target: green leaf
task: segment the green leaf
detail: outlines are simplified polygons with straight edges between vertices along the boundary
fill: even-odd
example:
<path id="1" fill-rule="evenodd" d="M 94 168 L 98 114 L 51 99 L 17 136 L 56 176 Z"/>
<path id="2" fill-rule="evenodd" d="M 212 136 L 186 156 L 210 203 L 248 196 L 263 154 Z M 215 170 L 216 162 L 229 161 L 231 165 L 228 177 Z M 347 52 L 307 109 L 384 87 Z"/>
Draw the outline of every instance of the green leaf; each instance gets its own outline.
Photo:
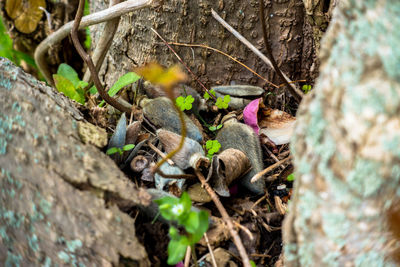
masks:
<path id="1" fill-rule="evenodd" d="M 76 90 L 75 87 L 72 82 L 68 79 L 60 75 L 54 73 L 53 78 L 55 82 L 56 89 L 60 92 L 64 93 L 66 96 L 82 104 L 86 103 L 85 102 L 85 99 L 82 91 Z"/>
<path id="2" fill-rule="evenodd" d="M 88 83 L 84 81 L 79 81 L 77 85 L 77 88 L 81 88 L 84 89 L 87 85 L 88 87 Z"/>
<path id="3" fill-rule="evenodd" d="M 211 97 L 208 92 L 205 92 L 203 97 L 207 100 L 211 98 Z M 214 97 L 215 95 L 215 91 L 212 89 L 208 91 L 213 95 Z"/>
<path id="4" fill-rule="evenodd" d="M 134 148 L 136 146 L 133 144 L 128 144 L 124 146 L 123 146 L 122 150 L 124 151 L 128 151 Z"/>
<path id="5" fill-rule="evenodd" d="M 109 96 L 113 97 L 115 95 L 124 87 L 130 84 L 135 82 L 140 79 L 140 76 L 133 72 L 128 72 L 119 78 L 114 84 L 108 91 Z M 103 106 L 105 102 L 103 99 L 99 105 L 99 106 Z"/>
<path id="6" fill-rule="evenodd" d="M 215 126 L 210 126 L 209 129 L 211 131 L 216 131 L 217 129 L 217 127 Z"/>
<path id="7" fill-rule="evenodd" d="M 216 129 L 218 130 L 221 129 L 223 125 L 221 124 L 219 124 Z"/>
<path id="8" fill-rule="evenodd" d="M 187 245 L 188 247 L 189 243 L 186 236 L 180 236 L 182 237 L 178 240 L 172 240 L 169 242 L 167 252 L 168 250 L 168 257 L 167 264 L 172 265 L 176 264 L 183 259 L 186 253 Z"/>
<path id="9" fill-rule="evenodd" d="M 250 263 L 251 267 L 256 267 L 256 265 L 254 261 L 250 260 Z"/>
<path id="10" fill-rule="evenodd" d="M 295 179 L 294 173 L 291 174 L 287 176 L 287 181 L 294 181 Z"/>
<path id="11" fill-rule="evenodd" d="M 110 89 L 108 92 L 109 96 L 113 97 L 116 94 L 124 87 L 130 84 L 135 82 L 140 79 L 140 76 L 133 72 L 128 72 L 119 78 Z"/>
<path id="12" fill-rule="evenodd" d="M 176 105 L 183 111 L 185 109 L 184 106 L 184 97 L 182 96 L 180 96 L 176 98 Z"/>
<path id="13" fill-rule="evenodd" d="M 96 87 L 94 86 L 93 86 L 89 89 L 89 93 L 92 95 L 96 94 L 98 92 Z"/>
<path id="14" fill-rule="evenodd" d="M 198 215 L 199 223 L 197 229 L 194 234 L 193 233 L 192 240 L 193 244 L 197 243 L 202 237 L 207 230 L 209 226 L 208 217 L 208 213 L 205 211 L 203 210 L 198 213 Z"/>
<path id="15" fill-rule="evenodd" d="M 199 227 L 199 224 L 200 222 L 198 213 L 193 211 L 190 211 L 188 215 L 185 218 L 185 219 L 180 222 L 185 228 L 187 232 L 192 233 L 190 234 L 195 234 Z"/>
<path id="16" fill-rule="evenodd" d="M 311 85 L 304 85 L 303 84 L 302 89 L 306 95 L 312 88 Z"/>
<path id="17" fill-rule="evenodd" d="M 171 226 L 170 226 L 169 231 L 169 235 L 172 241 L 173 240 L 179 240 L 180 238 L 179 232 L 175 227 Z"/>
<path id="18" fill-rule="evenodd" d="M 107 155 L 111 155 L 116 153 L 120 151 L 120 148 L 114 147 L 110 148 L 106 151 L 106 153 Z"/>
<path id="19" fill-rule="evenodd" d="M 184 213 L 185 215 L 189 213 L 191 208 L 192 202 L 191 204 L 191 200 L 188 193 L 187 192 L 183 192 L 180 198 L 179 203 L 182 204 L 184 209 Z"/>
<path id="20" fill-rule="evenodd" d="M 208 140 L 206 143 L 206 149 L 208 150 L 212 148 L 213 146 L 213 140 Z"/>
<path id="21" fill-rule="evenodd" d="M 77 73 L 72 67 L 65 63 L 63 63 L 59 65 L 57 72 L 57 74 L 62 76 L 65 78 L 66 78 L 72 83 L 75 88 L 77 88 L 80 81 L 80 80 Z"/>
<path id="22" fill-rule="evenodd" d="M 190 110 L 192 107 L 192 103 L 194 102 L 194 98 L 190 95 L 185 96 L 187 97 L 180 96 L 176 98 L 176 104 L 182 111 L 186 110 Z"/>
<path id="23" fill-rule="evenodd" d="M 176 207 L 179 203 L 179 199 L 171 197 L 164 197 L 153 201 L 159 205 L 159 209 L 162 216 L 163 217 L 167 220 L 173 220 L 177 218 L 177 214 L 175 212 L 174 207 Z"/>

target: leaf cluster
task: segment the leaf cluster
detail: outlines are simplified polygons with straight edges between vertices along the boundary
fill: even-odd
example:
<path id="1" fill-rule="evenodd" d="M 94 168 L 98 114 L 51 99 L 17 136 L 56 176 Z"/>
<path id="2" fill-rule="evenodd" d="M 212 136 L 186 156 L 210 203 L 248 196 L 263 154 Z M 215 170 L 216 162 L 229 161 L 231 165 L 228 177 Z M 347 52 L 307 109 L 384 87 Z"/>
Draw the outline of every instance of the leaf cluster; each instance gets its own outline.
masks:
<path id="1" fill-rule="evenodd" d="M 220 109 L 227 109 L 231 100 L 230 95 L 225 95 L 223 98 L 219 97 L 217 99 L 215 105 Z M 206 100 L 212 99 L 209 93 L 207 92 L 205 92 L 203 96 Z M 208 91 L 215 97 L 216 95 L 214 90 L 212 89 Z"/>
<path id="2" fill-rule="evenodd" d="M 169 231 L 170 240 L 168 247 L 168 259 L 167 263 L 170 265 L 176 264 L 184 258 L 188 246 L 193 247 L 202 237 L 208 228 L 208 213 L 205 211 L 196 212 L 191 210 L 192 204 L 189 195 L 184 191 L 179 199 L 171 197 L 165 197 L 154 201 L 159 205 L 160 214 L 168 221 L 175 222 L 180 226 L 184 227 L 186 233 L 181 234 L 177 228 L 171 225 Z"/>
<path id="3" fill-rule="evenodd" d="M 194 101 L 194 99 L 192 95 L 187 95 L 186 97 L 180 96 L 177 98 L 176 99 L 176 104 L 182 111 L 187 110 L 193 109 L 192 108 L 192 104 Z"/>
<path id="4" fill-rule="evenodd" d="M 122 155 L 124 151 L 128 151 L 134 148 L 136 146 L 133 144 L 128 144 L 126 145 L 121 148 L 117 147 L 113 147 L 109 148 L 106 152 L 107 155 L 111 155 L 117 153 L 117 152 L 121 155 Z"/>
<path id="5" fill-rule="evenodd" d="M 312 88 L 312 86 L 310 85 L 304 85 L 303 84 L 302 89 L 306 95 Z"/>
<path id="6" fill-rule="evenodd" d="M 209 140 L 206 142 L 207 156 L 207 157 L 212 158 L 212 156 L 220 150 L 221 146 L 221 145 L 218 140 Z"/>

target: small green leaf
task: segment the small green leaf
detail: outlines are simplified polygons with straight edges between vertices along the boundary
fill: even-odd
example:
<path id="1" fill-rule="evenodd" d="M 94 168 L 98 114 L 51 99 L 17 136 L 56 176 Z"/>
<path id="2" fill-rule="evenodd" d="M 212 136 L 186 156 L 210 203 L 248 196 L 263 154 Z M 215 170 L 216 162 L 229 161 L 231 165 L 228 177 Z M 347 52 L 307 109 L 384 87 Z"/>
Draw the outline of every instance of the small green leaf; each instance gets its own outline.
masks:
<path id="1" fill-rule="evenodd" d="M 167 252 L 168 250 L 168 257 L 167 264 L 172 265 L 176 264 L 183 259 L 186 253 L 187 245 L 188 247 L 189 243 L 186 236 L 180 236 L 182 237 L 178 240 L 171 240 L 168 245 Z"/>
<path id="2" fill-rule="evenodd" d="M 111 155 L 116 153 L 120 151 L 120 148 L 114 147 L 110 148 L 106 151 L 106 153 L 107 155 Z"/>
<path id="3" fill-rule="evenodd" d="M 291 174 L 287 176 L 287 181 L 294 181 L 295 179 L 294 173 Z"/>
<path id="4" fill-rule="evenodd" d="M 250 263 L 251 267 L 256 267 L 256 265 L 254 261 L 250 260 Z"/>
<path id="5" fill-rule="evenodd" d="M 225 95 L 224 98 L 218 97 L 216 102 L 215 104 L 218 108 L 223 109 L 224 109 L 228 108 L 228 105 L 230 101 L 230 97 L 229 95 Z"/>
<path id="6" fill-rule="evenodd" d="M 188 193 L 187 192 L 183 192 L 180 198 L 179 203 L 183 205 L 184 211 L 185 214 L 189 213 L 191 208 L 192 202 L 191 204 L 191 200 Z"/>
<path id="7" fill-rule="evenodd" d="M 303 84 L 302 89 L 306 95 L 312 88 L 311 85 L 304 85 Z"/>
<path id="8" fill-rule="evenodd" d="M 192 239 L 193 244 L 198 242 L 202 237 L 207 230 L 209 226 L 208 217 L 208 213 L 205 211 L 203 210 L 198 213 L 199 224 L 195 233 L 193 234 Z"/>
<path id="9" fill-rule="evenodd" d="M 219 124 L 216 129 L 218 130 L 221 129 L 223 125 L 221 124 Z"/>
<path id="10" fill-rule="evenodd" d="M 212 148 L 213 144 L 213 140 L 208 140 L 206 143 L 206 149 L 208 150 Z"/>
<path id="11" fill-rule="evenodd" d="M 169 232 L 169 233 L 171 240 L 179 240 L 180 238 L 179 232 L 175 227 L 171 226 L 170 225 Z"/>
<path id="12" fill-rule="evenodd" d="M 85 99 L 82 90 L 77 90 L 71 81 L 63 76 L 54 73 L 53 77 L 55 84 L 56 89 L 60 92 L 64 93 L 67 97 L 80 103 L 83 104 L 85 103 Z"/>
<path id="13" fill-rule="evenodd" d="M 140 76 L 137 74 L 133 72 L 128 72 L 119 78 L 114 84 L 108 91 L 109 96 L 113 97 L 115 95 L 124 87 L 130 84 L 135 82 L 140 79 Z M 99 105 L 99 106 L 103 106 L 105 102 L 103 99 Z"/>
<path id="14" fill-rule="evenodd" d="M 182 111 L 186 110 L 190 110 L 192 107 L 192 103 L 194 102 L 194 98 L 190 95 L 185 96 L 187 97 L 180 96 L 176 98 L 176 104 Z"/>
<path id="15" fill-rule="evenodd" d="M 207 100 L 211 98 L 211 97 L 208 92 L 205 92 L 203 97 Z M 213 95 L 214 97 L 215 95 L 215 91 L 212 89 L 208 91 Z"/>
<path id="16" fill-rule="evenodd" d="M 81 88 L 84 89 L 87 85 L 88 87 L 88 83 L 84 81 L 79 81 L 77 87 L 77 88 Z"/>
<path id="17" fill-rule="evenodd" d="M 199 215 L 197 212 L 192 211 L 190 212 L 189 212 L 188 216 L 186 216 L 184 220 L 181 221 L 181 224 L 185 227 L 186 231 L 192 234 L 194 234 L 197 232 L 199 225 L 200 222 Z"/>
<path id="18" fill-rule="evenodd" d="M 217 129 L 217 127 L 215 126 L 210 126 L 209 129 L 211 131 L 216 131 Z"/>
<path id="19" fill-rule="evenodd" d="M 65 63 L 63 63 L 59 65 L 57 72 L 57 74 L 62 76 L 65 78 L 66 78 L 72 83 L 75 88 L 77 88 L 80 81 L 80 80 L 77 73 L 72 67 Z"/>
<path id="20" fill-rule="evenodd" d="M 134 148 L 136 146 L 133 144 L 128 144 L 124 146 L 123 146 L 122 150 L 124 151 L 128 151 Z"/>
<path id="21" fill-rule="evenodd" d="M 176 98 L 176 104 L 183 112 L 184 108 L 183 106 L 184 104 L 184 97 L 182 96 L 180 96 Z"/>
<path id="22" fill-rule="evenodd" d="M 89 89 L 89 93 L 92 95 L 96 94 L 98 92 L 96 87 L 94 86 L 93 86 Z"/>

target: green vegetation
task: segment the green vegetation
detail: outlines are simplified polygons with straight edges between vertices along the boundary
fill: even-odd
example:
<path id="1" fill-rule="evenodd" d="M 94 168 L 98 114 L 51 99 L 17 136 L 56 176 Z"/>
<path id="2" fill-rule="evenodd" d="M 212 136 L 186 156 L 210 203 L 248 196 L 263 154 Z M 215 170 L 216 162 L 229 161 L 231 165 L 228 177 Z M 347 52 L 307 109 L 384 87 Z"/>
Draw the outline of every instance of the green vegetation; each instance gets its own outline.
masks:
<path id="1" fill-rule="evenodd" d="M 230 95 L 225 95 L 224 98 L 218 97 L 216 102 L 215 105 L 220 109 L 227 109 L 230 101 Z M 206 100 L 212 99 L 209 93 L 207 92 L 205 92 L 203 96 Z M 208 91 L 215 97 L 216 96 L 215 91 L 211 89 L 211 90 Z"/>
<path id="2" fill-rule="evenodd" d="M 216 126 L 210 126 L 207 128 L 211 131 L 215 131 L 221 129 L 223 125 L 221 124 L 220 124 Z"/>
<path id="3" fill-rule="evenodd" d="M 117 153 L 117 152 L 121 155 L 122 155 L 124 151 L 128 151 L 134 148 L 136 146 L 133 144 L 128 144 L 124 146 L 123 145 L 122 149 L 117 147 L 113 147 L 108 149 L 106 152 L 107 155 L 111 155 Z"/>
<path id="4" fill-rule="evenodd" d="M 205 211 L 196 212 L 191 210 L 191 200 L 189 195 L 184 191 L 179 199 L 172 197 L 165 197 L 154 201 L 159 205 L 160 213 L 164 218 L 172 223 L 176 223 L 185 229 L 185 233 L 182 234 L 177 228 L 171 225 L 169 231 L 170 241 L 168 245 L 168 259 L 167 263 L 170 265 L 174 265 L 183 259 L 187 248 L 189 245 L 194 253 L 194 246 L 202 237 L 208 228 L 208 213 Z"/>
<path id="5" fill-rule="evenodd" d="M 287 176 L 287 181 L 294 181 L 295 179 L 294 173 L 291 174 Z"/>
<path id="6" fill-rule="evenodd" d="M 58 67 L 57 74 L 52 75 L 57 89 L 57 90 L 63 93 L 68 97 L 78 102 L 78 103 L 85 104 L 85 88 L 89 85 L 87 82 L 80 80 L 76 71 L 70 66 L 67 64 L 63 63 Z M 108 94 L 112 97 L 118 93 L 122 88 L 140 79 L 140 76 L 133 72 L 129 72 L 119 78 L 116 83 L 112 86 L 108 92 Z M 89 90 L 90 94 L 94 94 L 98 92 L 95 86 L 92 86 Z M 98 106 L 102 106 L 105 104 L 104 99 Z"/>
<path id="7" fill-rule="evenodd" d="M 186 97 L 180 96 L 177 98 L 176 99 L 176 104 L 182 111 L 187 110 L 193 109 L 192 108 L 192 104 L 194 101 L 194 97 L 193 99 L 192 95 L 187 95 Z"/>
<path id="8" fill-rule="evenodd" d="M 221 147 L 221 145 L 218 140 L 209 140 L 206 142 L 207 156 L 207 157 L 211 159 L 213 155 L 219 151 Z"/>
<path id="9" fill-rule="evenodd" d="M 304 85 L 303 84 L 302 89 L 306 95 L 312 88 L 312 86 L 310 85 Z"/>

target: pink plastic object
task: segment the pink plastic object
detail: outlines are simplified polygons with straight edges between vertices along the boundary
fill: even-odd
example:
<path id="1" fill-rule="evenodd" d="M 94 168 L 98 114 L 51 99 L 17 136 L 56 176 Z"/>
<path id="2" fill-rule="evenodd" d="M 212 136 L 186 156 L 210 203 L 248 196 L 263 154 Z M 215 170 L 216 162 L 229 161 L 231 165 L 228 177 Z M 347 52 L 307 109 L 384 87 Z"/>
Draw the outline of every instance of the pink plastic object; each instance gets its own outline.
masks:
<path id="1" fill-rule="evenodd" d="M 184 267 L 184 263 L 182 261 L 178 263 L 174 266 L 177 267 Z"/>
<path id="2" fill-rule="evenodd" d="M 259 98 L 252 101 L 247 105 L 243 111 L 243 116 L 245 124 L 249 125 L 255 132 L 258 136 L 260 129 L 258 125 L 257 115 L 259 108 L 259 104 L 262 98 Z"/>

